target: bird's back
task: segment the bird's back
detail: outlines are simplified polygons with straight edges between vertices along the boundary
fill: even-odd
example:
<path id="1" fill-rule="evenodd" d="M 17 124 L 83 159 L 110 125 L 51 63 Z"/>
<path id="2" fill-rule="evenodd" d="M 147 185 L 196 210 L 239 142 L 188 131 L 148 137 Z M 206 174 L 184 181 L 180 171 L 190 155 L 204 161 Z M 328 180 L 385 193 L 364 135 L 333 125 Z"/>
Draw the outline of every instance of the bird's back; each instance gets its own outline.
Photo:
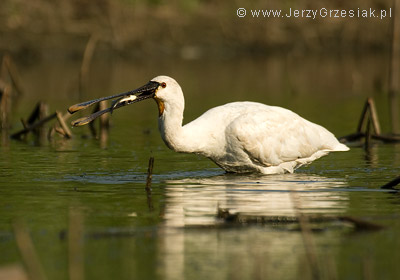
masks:
<path id="1" fill-rule="evenodd" d="M 202 146 L 203 151 L 198 152 L 207 156 L 227 171 L 242 172 L 258 171 L 264 173 L 276 173 L 291 172 L 300 165 L 307 164 L 331 151 L 344 151 L 349 150 L 345 145 L 339 143 L 333 134 L 323 127 L 308 121 L 291 111 L 280 107 L 266 105 L 253 102 L 233 102 L 209 110 L 197 119 L 187 125 L 188 128 L 196 128 L 196 133 L 203 135 Z"/>

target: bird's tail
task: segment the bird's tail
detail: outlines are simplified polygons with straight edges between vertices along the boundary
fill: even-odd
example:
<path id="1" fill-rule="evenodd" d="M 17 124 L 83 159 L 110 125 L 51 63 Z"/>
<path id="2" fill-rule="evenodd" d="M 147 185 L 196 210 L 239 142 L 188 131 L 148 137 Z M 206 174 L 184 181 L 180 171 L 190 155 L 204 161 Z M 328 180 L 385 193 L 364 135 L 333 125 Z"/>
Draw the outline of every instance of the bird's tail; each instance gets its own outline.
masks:
<path id="1" fill-rule="evenodd" d="M 333 150 L 334 151 L 347 151 L 351 149 L 347 146 L 341 143 L 338 143 Z"/>

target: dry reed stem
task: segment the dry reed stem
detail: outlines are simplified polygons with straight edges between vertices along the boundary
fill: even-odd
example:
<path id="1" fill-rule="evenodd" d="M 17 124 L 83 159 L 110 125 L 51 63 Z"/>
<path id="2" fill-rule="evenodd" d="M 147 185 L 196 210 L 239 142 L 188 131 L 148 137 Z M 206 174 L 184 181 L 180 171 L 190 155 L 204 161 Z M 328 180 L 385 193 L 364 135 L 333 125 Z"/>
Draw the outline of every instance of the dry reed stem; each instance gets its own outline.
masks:
<path id="1" fill-rule="evenodd" d="M 397 134 L 400 132 L 399 123 L 399 91 L 400 59 L 400 0 L 393 0 L 393 4 L 394 16 L 392 20 L 391 48 L 390 64 L 389 75 L 389 88 L 388 92 L 389 102 L 389 108 L 391 124 L 391 131 L 393 134 Z"/>
<path id="2" fill-rule="evenodd" d="M 69 280 L 84 280 L 84 262 L 83 243 L 84 221 L 84 217 L 81 209 L 74 208 L 70 208 L 69 213 L 68 241 L 68 248 L 69 256 L 68 254 L 69 268 Z"/>
<path id="3" fill-rule="evenodd" d="M 153 210 L 154 209 L 152 201 L 152 193 L 151 189 L 152 177 L 154 162 L 154 157 L 150 157 L 149 160 L 147 175 L 146 184 L 145 191 L 146 189 L 148 208 L 149 206 L 149 210 Z"/>
<path id="4" fill-rule="evenodd" d="M 386 143 L 396 143 L 400 142 L 400 135 L 393 135 L 395 134 L 385 135 L 381 134 L 381 129 L 375 104 L 372 98 L 368 98 L 364 105 L 360 119 L 358 123 L 356 132 L 339 138 L 339 141 L 343 143 L 349 142 L 358 141 L 364 138 L 366 142 L 364 147 L 368 147 L 371 139 L 382 141 Z M 371 132 L 373 128 L 374 133 Z M 365 129 L 365 132 L 362 131 Z"/>
<path id="5" fill-rule="evenodd" d="M 86 85 L 87 85 L 88 81 L 89 71 L 94 52 L 99 38 L 96 34 L 92 34 L 89 39 L 86 45 L 83 55 L 82 64 L 80 69 L 79 82 L 79 90 L 81 96 L 82 94 Z"/>
<path id="6" fill-rule="evenodd" d="M 151 187 L 152 175 L 154 163 L 154 157 L 150 157 L 149 160 L 147 176 L 146 185 L 146 189 L 150 189 Z"/>
<path id="7" fill-rule="evenodd" d="M 0 81 L 0 109 L 1 129 L 7 129 L 9 125 L 8 123 L 9 121 L 10 108 L 11 96 L 11 87 L 7 84 Z"/>
<path id="8" fill-rule="evenodd" d="M 95 127 L 95 123 L 92 121 L 90 122 L 89 123 L 89 129 L 91 133 L 92 137 L 97 138 L 97 131 Z M 92 114 L 96 113 L 96 112 L 100 111 L 100 103 L 97 103 L 93 109 Z"/>
<path id="9" fill-rule="evenodd" d="M 301 206 L 300 197 L 294 191 L 290 191 L 290 195 L 292 203 L 293 203 L 295 212 L 298 219 L 299 224 L 304 245 L 308 262 L 309 264 L 313 280 L 314 279 L 321 279 L 321 271 L 317 256 L 316 247 L 312 234 L 310 224 L 308 217 L 300 212 Z"/>
<path id="10" fill-rule="evenodd" d="M 22 266 L 18 264 L 12 264 L 10 265 L 4 265 L 0 267 L 0 280 L 29 280 L 28 276 L 26 272 Z"/>
<path id="11" fill-rule="evenodd" d="M 376 135 L 380 135 L 381 131 L 377 112 L 374 101 L 372 98 L 368 98 L 364 105 L 362 113 L 358 124 L 357 131 L 358 132 L 362 132 L 363 128 L 364 125 L 366 121 L 371 120 L 372 122 L 372 126 L 374 130 Z M 366 129 L 368 129 L 367 126 Z"/>
<path id="12" fill-rule="evenodd" d="M 367 124 L 366 127 L 365 137 L 364 148 L 366 150 L 370 148 L 371 141 L 372 137 L 371 130 L 371 118 L 368 118 Z"/>
<path id="13" fill-rule="evenodd" d="M 100 116 L 99 121 L 99 131 L 100 135 L 99 136 L 101 147 L 105 148 L 107 144 L 109 128 L 109 114 L 104 114 Z M 107 102 L 105 101 L 103 101 L 99 103 L 99 111 L 105 110 L 107 107 Z"/>
<path id="14" fill-rule="evenodd" d="M 11 138 L 16 139 L 20 139 L 21 136 L 30 132 L 37 128 L 38 128 L 49 121 L 55 118 L 56 118 L 56 113 L 54 113 L 50 115 L 39 121 L 34 123 L 34 124 L 28 126 L 28 127 L 21 130 L 11 135 Z"/>
<path id="15" fill-rule="evenodd" d="M 72 134 L 69 128 L 66 124 L 64 118 L 60 112 L 56 111 L 56 115 L 59 123 L 61 127 L 64 132 L 64 137 L 69 138 L 73 137 L 72 136 Z"/>
<path id="16" fill-rule="evenodd" d="M 18 94 L 19 95 L 23 95 L 24 91 L 20 80 L 20 76 L 16 67 L 14 64 L 10 55 L 7 54 L 3 56 L 2 66 L 1 75 L 2 78 L 5 74 L 5 72 L 7 72 L 13 86 Z"/>
<path id="17" fill-rule="evenodd" d="M 398 176 L 398 177 L 382 186 L 380 187 L 383 189 L 394 189 L 394 187 L 398 185 L 399 183 L 400 185 L 400 176 Z"/>
<path id="18" fill-rule="evenodd" d="M 12 223 L 17 245 L 28 274 L 29 275 L 29 279 L 34 280 L 43 280 L 47 279 L 47 278 L 35 250 L 33 242 L 26 226 L 22 221 L 17 220 Z"/>

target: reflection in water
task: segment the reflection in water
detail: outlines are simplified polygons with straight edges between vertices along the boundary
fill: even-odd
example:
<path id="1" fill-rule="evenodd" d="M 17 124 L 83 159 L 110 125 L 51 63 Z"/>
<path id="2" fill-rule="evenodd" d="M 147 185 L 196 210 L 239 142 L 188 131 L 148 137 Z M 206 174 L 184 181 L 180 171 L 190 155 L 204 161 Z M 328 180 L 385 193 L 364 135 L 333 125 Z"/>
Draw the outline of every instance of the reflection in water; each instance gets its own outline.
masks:
<path id="1" fill-rule="evenodd" d="M 166 182 L 166 203 L 164 217 L 164 227 L 160 238 L 161 262 L 163 263 L 161 275 L 165 275 L 167 279 L 177 279 L 188 278 L 203 279 L 212 273 L 214 280 L 219 277 L 237 279 L 250 275 L 257 280 L 267 276 L 278 279 L 294 279 L 298 273 L 303 273 L 308 269 L 301 235 L 293 232 L 266 226 L 252 227 L 242 227 L 226 229 L 214 229 L 215 234 L 193 226 L 206 225 L 212 225 L 221 222 L 216 219 L 217 208 L 228 208 L 232 212 L 254 215 L 271 216 L 295 216 L 296 212 L 319 214 L 339 214 L 346 211 L 348 204 L 347 193 L 336 190 L 345 185 L 344 181 L 306 174 L 287 174 L 283 175 L 257 177 L 251 176 L 224 175 L 208 178 L 174 180 Z M 292 190 L 300 200 L 301 209 L 296 210 L 291 195 Z M 199 271 L 199 267 L 205 268 L 209 271 Z"/>
<path id="2" fill-rule="evenodd" d="M 331 191 L 338 187 L 343 187 L 345 182 L 313 175 L 301 174 L 286 174 L 273 176 L 251 177 L 244 177 L 233 175 L 226 175 L 209 178 L 176 180 L 167 182 L 166 193 L 165 223 L 167 227 L 178 227 L 196 225 L 214 224 L 216 220 L 215 216 L 218 208 L 227 208 L 233 213 L 238 212 L 246 214 L 269 216 L 295 216 L 295 211 L 290 192 L 297 191 L 302 208 L 301 213 L 311 213 L 326 214 L 334 212 L 339 213 L 348 206 L 346 193 Z"/>
<path id="3" fill-rule="evenodd" d="M 378 147 L 377 145 L 370 145 L 369 147 L 365 147 L 365 161 L 367 165 L 371 168 L 377 168 L 379 162 Z"/>

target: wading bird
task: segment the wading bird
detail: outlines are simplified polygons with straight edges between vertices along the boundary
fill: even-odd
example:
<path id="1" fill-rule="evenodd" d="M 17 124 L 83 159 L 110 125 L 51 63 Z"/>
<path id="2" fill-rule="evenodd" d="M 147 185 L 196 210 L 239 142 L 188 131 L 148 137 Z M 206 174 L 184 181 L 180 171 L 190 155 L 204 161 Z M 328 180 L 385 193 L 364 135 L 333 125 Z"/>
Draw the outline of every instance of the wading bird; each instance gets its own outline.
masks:
<path id="1" fill-rule="evenodd" d="M 253 102 L 235 102 L 212 108 L 196 119 L 182 127 L 184 107 L 184 96 L 180 85 L 172 78 L 165 76 L 157 76 L 145 85 L 135 90 L 74 105 L 68 109 L 69 113 L 74 113 L 100 101 L 117 98 L 109 108 L 72 122 L 73 126 L 80 126 L 88 123 L 103 114 L 127 105 L 151 98 L 156 101 L 159 113 L 158 125 L 161 136 L 167 146 L 176 152 L 193 153 L 202 155 L 210 159 L 226 171 L 238 173 L 257 172 L 266 174 L 291 173 L 297 168 L 307 164 L 333 151 L 348 151 L 348 147 L 338 142 L 334 135 L 322 126 L 315 124 L 284 108 Z"/>

